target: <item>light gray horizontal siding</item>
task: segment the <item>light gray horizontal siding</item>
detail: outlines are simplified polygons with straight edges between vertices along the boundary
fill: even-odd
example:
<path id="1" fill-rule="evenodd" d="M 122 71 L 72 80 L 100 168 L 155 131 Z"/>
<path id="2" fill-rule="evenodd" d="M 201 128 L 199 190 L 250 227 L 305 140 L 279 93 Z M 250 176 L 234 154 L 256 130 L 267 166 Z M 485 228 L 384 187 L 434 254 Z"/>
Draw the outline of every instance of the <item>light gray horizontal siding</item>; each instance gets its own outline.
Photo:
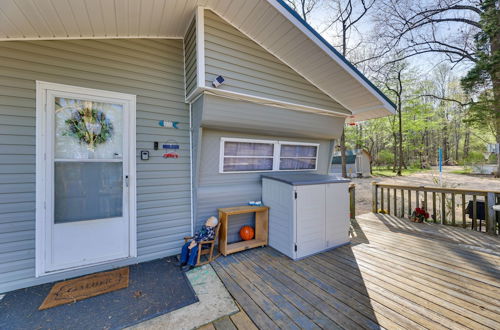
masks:
<path id="1" fill-rule="evenodd" d="M 194 90 L 197 86 L 197 56 L 196 47 L 197 43 L 196 34 L 196 18 L 194 18 L 191 23 L 186 33 L 184 40 L 185 63 L 186 87 L 186 96 L 189 96 Z"/>
<path id="2" fill-rule="evenodd" d="M 209 95 L 203 95 L 204 102 L 201 126 L 204 127 L 250 133 L 255 132 L 262 134 L 277 136 L 289 136 L 319 139 L 337 139 L 341 136 L 345 118 L 328 116 L 305 112 L 290 110 L 278 107 L 259 104 Z"/>
<path id="3" fill-rule="evenodd" d="M 205 54 L 206 86 L 210 86 L 215 77 L 222 75 L 225 79 L 225 83 L 218 88 L 221 89 L 303 105 L 349 113 L 345 108 L 336 102 L 289 67 L 215 14 L 209 10 L 205 10 Z"/>
<path id="4" fill-rule="evenodd" d="M 128 93 L 137 95 L 137 150 L 150 149 L 150 161 L 144 162 L 137 158 L 137 189 L 138 262 L 177 253 L 185 235 L 190 234 L 190 190 L 189 113 L 185 102 L 183 44 L 181 40 L 143 39 L 102 40 L 30 41 L 0 42 L 0 292 L 66 277 L 81 275 L 84 271 L 74 271 L 64 275 L 35 278 L 35 80 Z M 153 141 L 165 142 L 175 141 L 181 146 L 179 159 L 164 159 L 162 150 L 152 151 Z M 160 119 L 181 122 L 178 130 L 161 128 L 157 124 Z M 109 266 L 92 267 L 87 271 L 99 271 Z M 129 261 L 113 264 L 119 266 Z"/>
<path id="5" fill-rule="evenodd" d="M 262 196 L 261 181 L 261 175 L 264 173 L 219 173 L 220 137 L 248 138 L 276 140 L 276 136 L 270 135 L 262 135 L 203 129 L 203 137 L 201 143 L 200 163 L 196 189 L 197 193 L 196 204 L 196 228 L 199 228 L 206 218 L 213 215 L 217 215 L 217 208 L 234 206 L 245 205 L 251 200 L 261 200 Z M 291 136 L 281 139 L 288 141 L 306 142 L 319 143 L 318 168 L 316 172 L 326 174 L 328 169 L 330 144 L 328 140 L 304 139 Z M 231 242 L 239 239 L 238 232 L 242 225 L 247 224 L 252 224 L 252 218 L 244 216 L 232 218 L 229 228 L 228 238 Z"/>

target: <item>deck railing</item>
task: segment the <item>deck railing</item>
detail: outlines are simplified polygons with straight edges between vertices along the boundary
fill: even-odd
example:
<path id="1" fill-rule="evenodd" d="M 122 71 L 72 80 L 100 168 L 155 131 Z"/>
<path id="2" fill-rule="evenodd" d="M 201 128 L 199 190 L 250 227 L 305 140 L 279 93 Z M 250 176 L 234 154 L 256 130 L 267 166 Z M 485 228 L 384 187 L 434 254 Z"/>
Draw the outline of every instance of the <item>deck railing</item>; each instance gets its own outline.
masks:
<path id="1" fill-rule="evenodd" d="M 350 219 L 355 219 L 355 184 L 350 184 L 349 187 L 349 203 L 350 215 Z"/>
<path id="2" fill-rule="evenodd" d="M 383 213 L 392 214 L 399 217 L 409 217 L 417 207 L 425 209 L 430 215 L 430 221 L 436 223 L 440 223 L 444 225 L 459 226 L 485 232 L 494 235 L 498 235 L 498 226 L 497 216 L 493 206 L 500 203 L 500 191 L 494 191 L 417 186 L 411 186 L 387 184 L 372 182 L 372 211 L 375 213 Z M 467 217 L 468 211 L 466 206 L 471 202 L 471 209 L 472 217 Z M 482 227 L 481 219 L 484 219 L 485 225 Z"/>

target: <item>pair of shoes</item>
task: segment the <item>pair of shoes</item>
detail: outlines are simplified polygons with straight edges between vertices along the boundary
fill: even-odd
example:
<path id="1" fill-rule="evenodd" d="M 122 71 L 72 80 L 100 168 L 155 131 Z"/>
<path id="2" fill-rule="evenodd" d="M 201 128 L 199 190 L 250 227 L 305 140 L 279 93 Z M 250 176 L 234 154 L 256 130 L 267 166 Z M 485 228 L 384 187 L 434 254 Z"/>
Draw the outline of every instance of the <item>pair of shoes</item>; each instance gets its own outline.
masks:
<path id="1" fill-rule="evenodd" d="M 194 266 L 188 265 L 184 265 L 181 267 L 181 271 L 186 272 L 194 268 Z"/>

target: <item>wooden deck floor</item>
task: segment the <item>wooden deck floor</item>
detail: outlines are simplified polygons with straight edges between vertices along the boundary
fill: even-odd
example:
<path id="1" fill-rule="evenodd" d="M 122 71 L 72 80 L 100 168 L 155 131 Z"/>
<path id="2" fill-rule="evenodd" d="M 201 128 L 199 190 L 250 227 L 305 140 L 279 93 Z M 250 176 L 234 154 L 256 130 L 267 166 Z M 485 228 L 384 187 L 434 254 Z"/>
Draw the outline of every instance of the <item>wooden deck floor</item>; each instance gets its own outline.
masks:
<path id="1" fill-rule="evenodd" d="M 500 329 L 500 239 L 460 229 L 424 224 L 416 224 L 387 215 L 361 215 L 353 225 L 353 244 L 294 262 L 271 248 L 260 248 L 218 258 L 212 265 L 230 292 L 254 323 L 261 329 L 336 328 L 387 328 L 478 329 L 485 328 Z"/>

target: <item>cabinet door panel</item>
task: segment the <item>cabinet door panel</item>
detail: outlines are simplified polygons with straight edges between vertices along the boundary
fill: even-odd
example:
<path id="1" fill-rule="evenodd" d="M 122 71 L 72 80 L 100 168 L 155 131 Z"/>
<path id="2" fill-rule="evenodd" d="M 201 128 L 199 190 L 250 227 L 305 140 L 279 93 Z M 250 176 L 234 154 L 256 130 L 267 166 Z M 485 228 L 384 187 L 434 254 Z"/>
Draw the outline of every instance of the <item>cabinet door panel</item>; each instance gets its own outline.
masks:
<path id="1" fill-rule="evenodd" d="M 349 212 L 348 208 L 349 204 L 348 187 L 347 183 L 334 183 L 325 185 L 326 189 L 326 241 L 327 247 L 331 247 L 348 242 L 349 238 L 348 234 L 350 225 L 349 218 Z"/>
<path id="2" fill-rule="evenodd" d="M 325 185 L 307 185 L 307 186 L 297 186 L 296 220 L 296 231 L 297 253 L 297 258 L 303 257 L 320 251 L 326 249 L 325 222 Z"/>

